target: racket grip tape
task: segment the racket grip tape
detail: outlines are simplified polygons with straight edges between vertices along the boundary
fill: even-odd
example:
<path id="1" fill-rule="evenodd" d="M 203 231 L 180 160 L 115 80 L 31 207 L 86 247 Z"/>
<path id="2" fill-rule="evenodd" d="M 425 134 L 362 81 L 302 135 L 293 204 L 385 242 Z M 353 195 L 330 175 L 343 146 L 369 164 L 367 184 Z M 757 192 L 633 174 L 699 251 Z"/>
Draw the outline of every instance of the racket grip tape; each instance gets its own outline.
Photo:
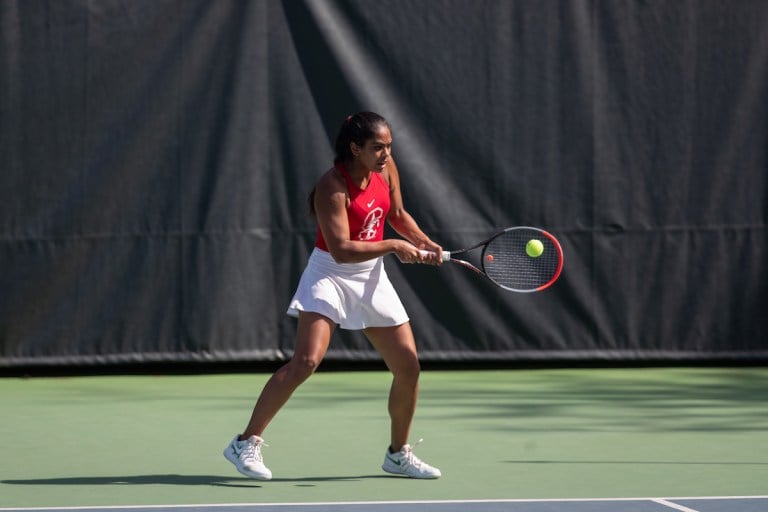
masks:
<path id="1" fill-rule="evenodd" d="M 442 254 L 442 261 L 445 262 L 449 261 L 451 259 L 449 251 L 443 251 Z M 423 256 L 427 256 L 435 253 L 432 251 L 423 250 L 419 250 L 419 253 Z"/>

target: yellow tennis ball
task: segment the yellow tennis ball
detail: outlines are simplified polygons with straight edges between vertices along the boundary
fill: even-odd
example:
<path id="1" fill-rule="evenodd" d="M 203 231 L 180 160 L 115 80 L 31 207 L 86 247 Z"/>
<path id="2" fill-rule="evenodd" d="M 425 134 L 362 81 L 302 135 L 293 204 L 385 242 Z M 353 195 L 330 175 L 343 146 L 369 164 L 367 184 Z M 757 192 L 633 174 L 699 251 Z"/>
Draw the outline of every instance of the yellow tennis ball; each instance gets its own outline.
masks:
<path id="1" fill-rule="evenodd" d="M 541 256 L 544 251 L 544 247 L 541 241 L 537 239 L 532 239 L 527 242 L 525 249 L 528 256 L 535 258 Z"/>

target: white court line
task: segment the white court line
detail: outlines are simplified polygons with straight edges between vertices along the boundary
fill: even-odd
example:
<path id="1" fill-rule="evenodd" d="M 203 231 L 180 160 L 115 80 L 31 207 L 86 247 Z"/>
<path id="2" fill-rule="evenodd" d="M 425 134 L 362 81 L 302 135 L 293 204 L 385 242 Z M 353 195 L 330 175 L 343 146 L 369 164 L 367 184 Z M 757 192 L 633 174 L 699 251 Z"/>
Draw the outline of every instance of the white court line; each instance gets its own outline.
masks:
<path id="1" fill-rule="evenodd" d="M 657 499 L 650 500 L 654 502 L 671 508 L 683 512 L 699 512 L 699 511 L 674 503 L 665 499 L 657 498 Z"/>
<path id="2" fill-rule="evenodd" d="M 80 510 L 122 510 L 155 509 L 200 508 L 275 507 L 301 507 L 345 505 L 395 505 L 418 504 L 461 504 L 484 503 L 519 503 L 602 502 L 651 501 L 683 511 L 697 512 L 695 510 L 672 503 L 672 501 L 689 500 L 717 500 L 768 499 L 768 495 L 755 495 L 753 496 L 705 496 L 654 498 L 646 497 L 624 498 L 573 498 L 533 499 L 492 499 L 458 500 L 366 501 L 331 502 L 257 503 L 190 504 L 146 505 L 129 505 L 45 507 L 0 507 L 0 512 L 7 511 L 57 511 Z"/>

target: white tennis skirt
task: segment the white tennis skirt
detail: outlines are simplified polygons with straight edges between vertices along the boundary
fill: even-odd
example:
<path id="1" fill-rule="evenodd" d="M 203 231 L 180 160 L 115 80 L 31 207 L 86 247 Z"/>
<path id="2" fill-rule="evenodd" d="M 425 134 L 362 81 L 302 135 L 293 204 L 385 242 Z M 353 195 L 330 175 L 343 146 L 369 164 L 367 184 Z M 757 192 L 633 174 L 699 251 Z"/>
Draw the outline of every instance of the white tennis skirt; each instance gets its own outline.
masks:
<path id="1" fill-rule="evenodd" d="M 359 263 L 343 264 L 336 263 L 328 252 L 315 248 L 311 254 L 296 291 L 287 311 L 288 315 L 298 317 L 300 311 L 315 312 L 327 317 L 344 329 L 357 330 L 373 327 L 387 327 L 401 325 L 409 320 L 404 307 L 385 271 L 383 257 Z"/>

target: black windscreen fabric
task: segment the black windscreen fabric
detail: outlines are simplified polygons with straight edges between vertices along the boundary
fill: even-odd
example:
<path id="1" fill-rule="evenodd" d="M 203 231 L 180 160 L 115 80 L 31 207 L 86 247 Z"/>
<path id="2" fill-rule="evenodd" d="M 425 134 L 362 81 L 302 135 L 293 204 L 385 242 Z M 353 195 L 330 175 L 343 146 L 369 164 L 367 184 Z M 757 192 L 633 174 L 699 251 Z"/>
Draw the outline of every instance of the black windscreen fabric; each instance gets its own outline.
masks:
<path id="1" fill-rule="evenodd" d="M 331 165 L 333 140 L 340 121 L 357 110 L 376 110 L 391 122 L 406 207 L 433 239 L 449 250 L 467 247 L 510 225 L 539 226 L 553 233 L 562 243 L 566 264 L 559 282 L 540 294 L 510 294 L 460 267 L 405 266 L 387 255 L 386 267 L 409 312 L 422 359 L 434 361 L 625 360 L 755 359 L 768 357 L 766 227 L 768 115 L 768 4 L 760 2 L 679 1 L 380 1 L 270 0 L 208 2 L 203 0 L 47 1 L 3 1 L 0 13 L 0 366 L 190 361 L 276 361 L 290 356 L 296 323 L 284 313 L 314 241 L 315 223 L 307 214 L 306 199 L 316 178 Z M 361 333 L 337 331 L 327 357 L 351 361 L 377 358 Z"/>

